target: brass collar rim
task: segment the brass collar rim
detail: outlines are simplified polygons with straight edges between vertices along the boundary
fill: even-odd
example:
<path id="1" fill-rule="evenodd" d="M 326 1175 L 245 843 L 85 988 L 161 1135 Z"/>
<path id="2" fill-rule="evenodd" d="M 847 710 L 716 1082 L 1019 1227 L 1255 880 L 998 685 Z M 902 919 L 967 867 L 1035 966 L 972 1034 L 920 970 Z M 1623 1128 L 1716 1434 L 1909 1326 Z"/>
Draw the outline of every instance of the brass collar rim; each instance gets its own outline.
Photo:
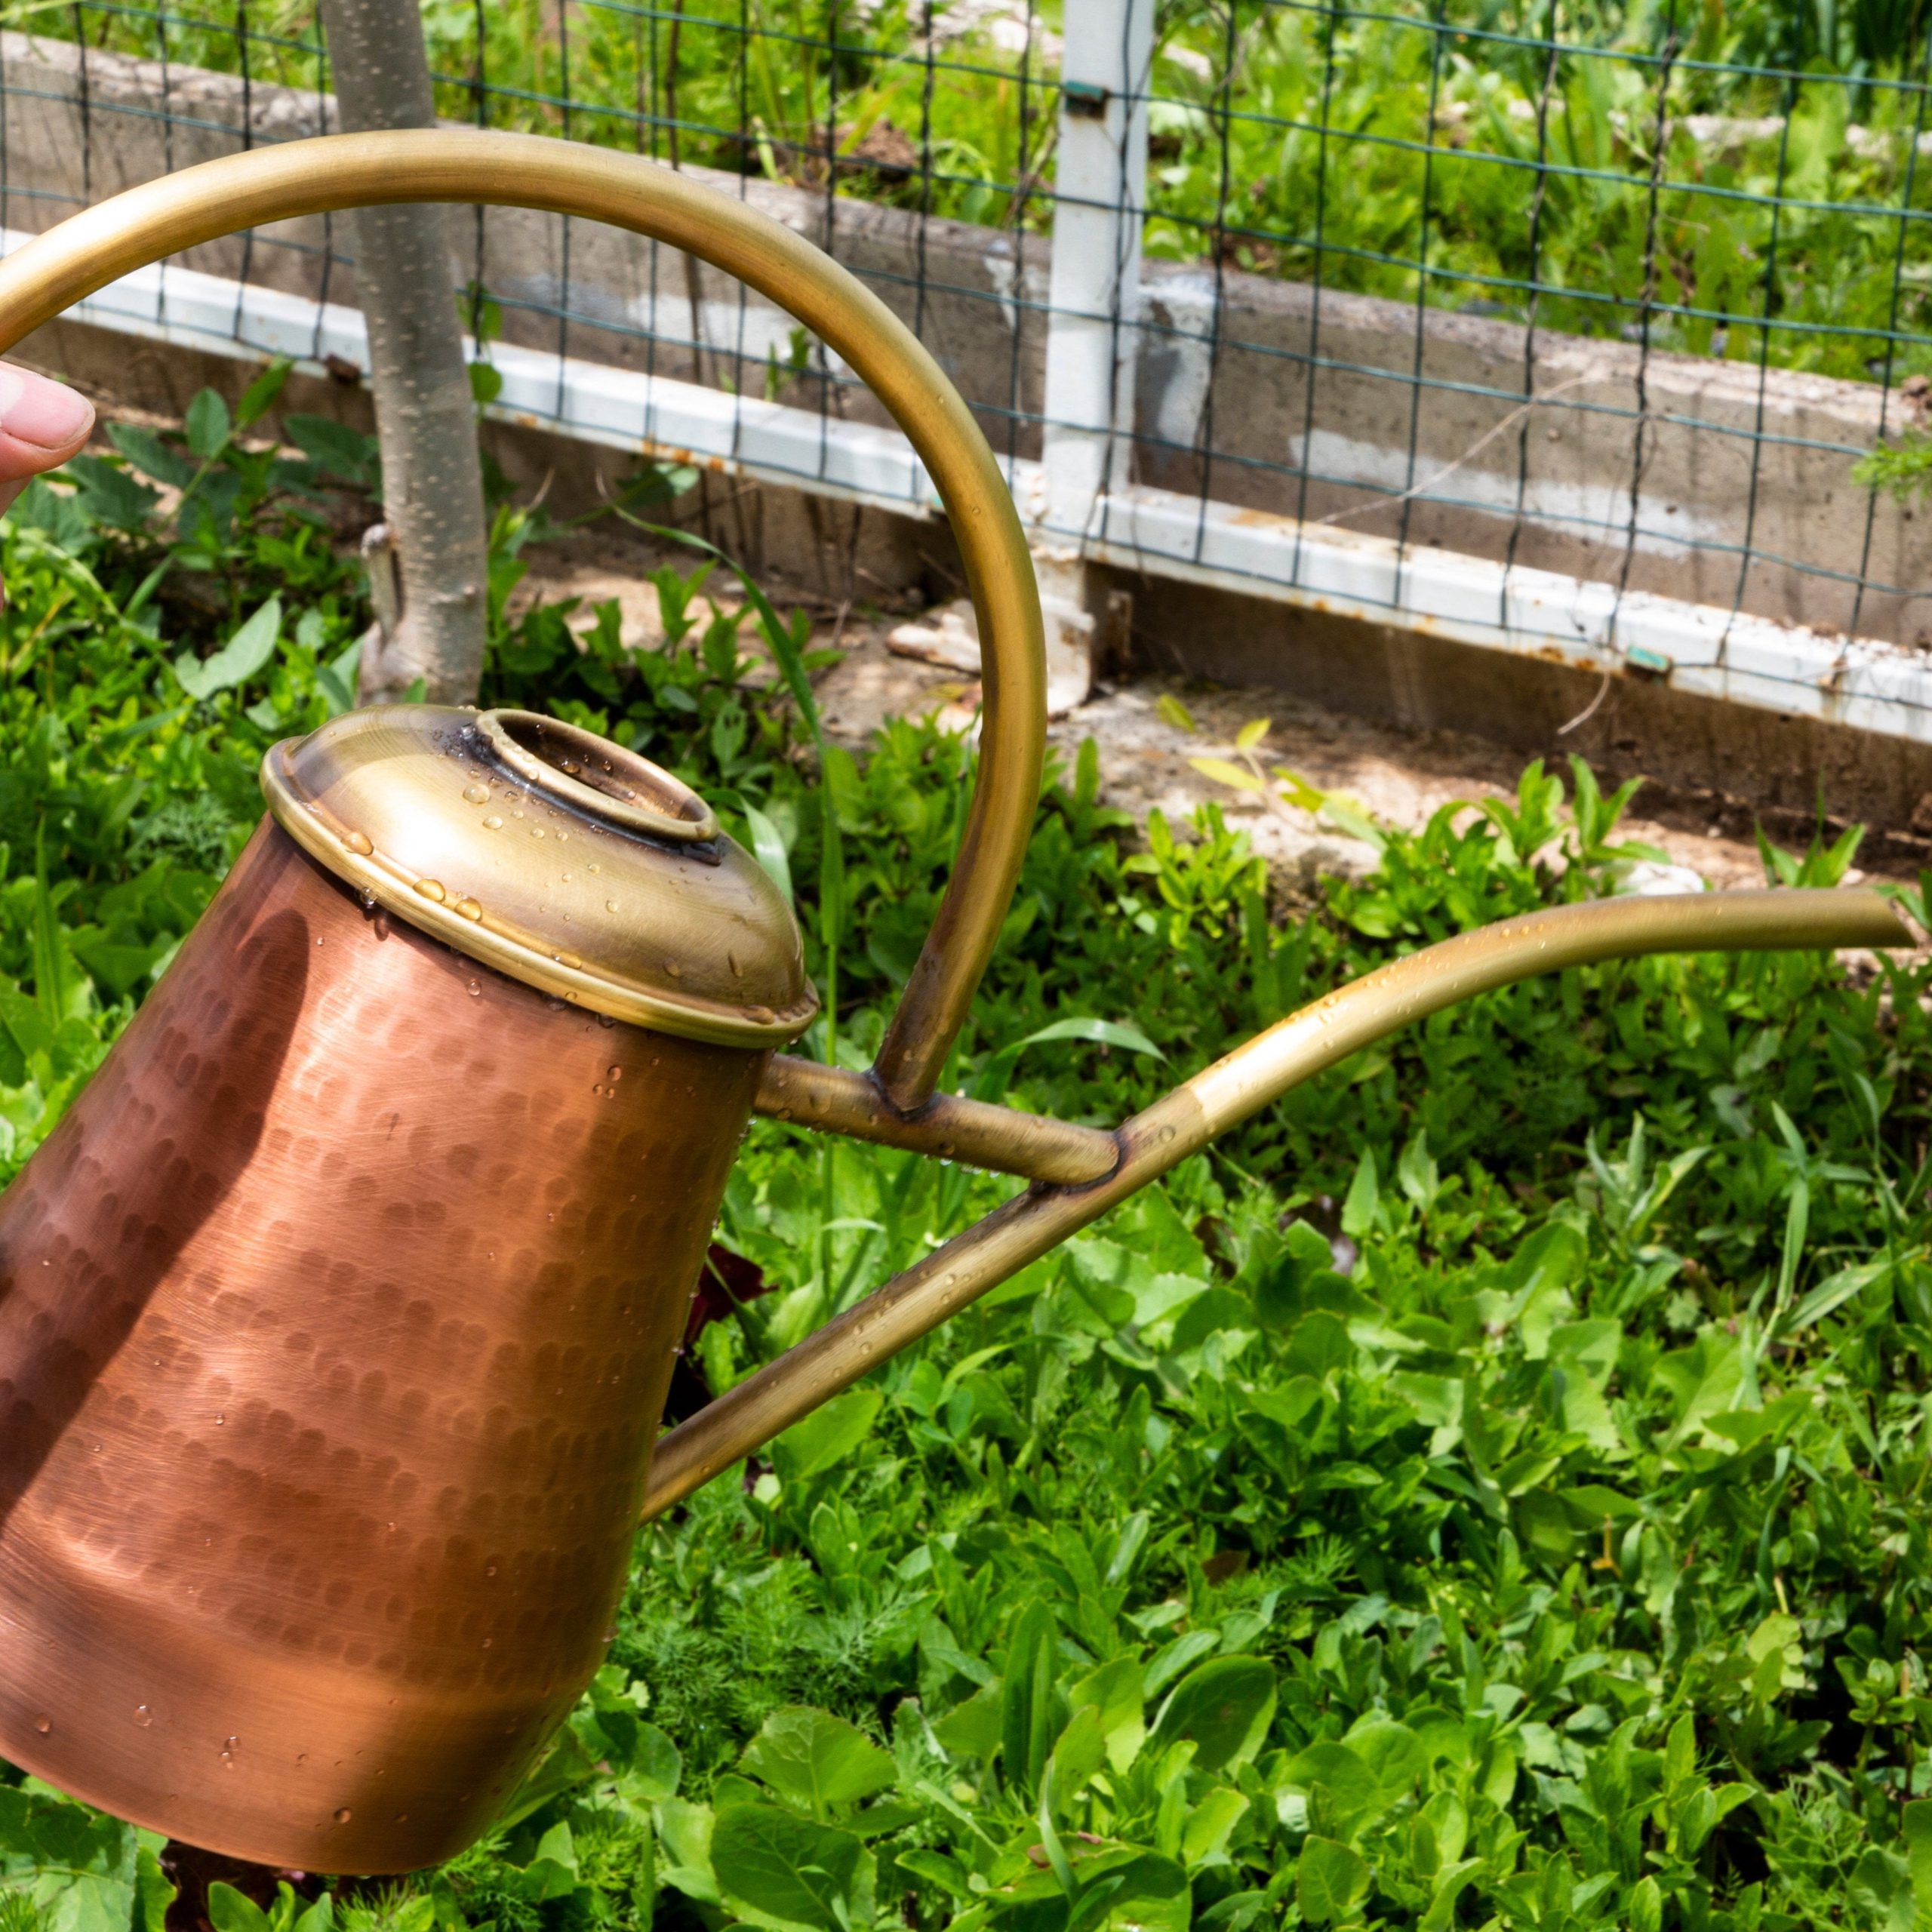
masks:
<path id="1" fill-rule="evenodd" d="M 500 761 L 530 785 L 594 817 L 657 838 L 682 844 L 708 842 L 718 836 L 719 824 L 710 806 L 691 788 L 656 763 L 565 721 L 526 709 L 500 708 L 479 712 L 472 722 Z M 601 768 L 608 775 L 606 786 L 575 774 Z"/>
<path id="2" fill-rule="evenodd" d="M 293 786 L 288 767 L 290 750 L 303 741 L 291 739 L 271 747 L 260 766 L 260 783 L 269 813 L 308 855 L 372 906 L 512 979 L 574 1005 L 630 1024 L 711 1044 L 756 1050 L 779 1048 L 796 1038 L 816 1014 L 819 1001 L 808 982 L 796 1004 L 785 1010 L 730 1007 L 691 993 L 669 997 L 660 990 L 597 970 L 570 953 L 543 951 L 520 933 L 498 928 L 481 909 L 468 909 L 469 901 L 439 902 L 421 894 L 413 868 L 372 847 L 365 835 L 335 819 Z"/>

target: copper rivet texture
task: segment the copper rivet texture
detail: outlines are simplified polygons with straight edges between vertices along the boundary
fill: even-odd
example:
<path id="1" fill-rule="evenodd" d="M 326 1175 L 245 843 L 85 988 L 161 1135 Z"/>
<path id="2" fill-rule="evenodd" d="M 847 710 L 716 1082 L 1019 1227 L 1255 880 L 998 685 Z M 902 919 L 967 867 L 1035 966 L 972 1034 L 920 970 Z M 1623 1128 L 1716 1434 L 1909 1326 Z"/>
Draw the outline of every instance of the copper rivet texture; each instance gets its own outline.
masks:
<path id="1" fill-rule="evenodd" d="M 766 1055 L 672 1038 L 568 1008 L 361 905 L 272 825 L 264 825 L 116 1050 L 0 1203 L 0 1754 L 87 1800 L 182 1838 L 264 1863 L 330 1872 L 400 1871 L 452 1855 L 482 1829 L 596 1666 L 624 1577 L 677 1334 Z"/>

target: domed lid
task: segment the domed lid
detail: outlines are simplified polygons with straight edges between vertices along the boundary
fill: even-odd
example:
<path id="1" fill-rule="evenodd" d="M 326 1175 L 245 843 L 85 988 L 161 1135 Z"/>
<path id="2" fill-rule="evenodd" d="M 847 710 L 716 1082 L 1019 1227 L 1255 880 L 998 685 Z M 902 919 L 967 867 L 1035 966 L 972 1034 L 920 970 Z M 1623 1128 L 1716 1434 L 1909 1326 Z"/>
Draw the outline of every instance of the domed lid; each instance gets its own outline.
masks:
<path id="1" fill-rule="evenodd" d="M 268 752 L 261 780 L 272 814 L 306 851 L 365 898 L 461 952 L 529 985 L 612 1017 L 688 1038 L 745 1048 L 778 1045 L 796 1036 L 816 1011 L 796 924 L 777 887 L 691 789 L 648 761 L 582 729 L 528 712 L 399 704 L 353 712 Z"/>

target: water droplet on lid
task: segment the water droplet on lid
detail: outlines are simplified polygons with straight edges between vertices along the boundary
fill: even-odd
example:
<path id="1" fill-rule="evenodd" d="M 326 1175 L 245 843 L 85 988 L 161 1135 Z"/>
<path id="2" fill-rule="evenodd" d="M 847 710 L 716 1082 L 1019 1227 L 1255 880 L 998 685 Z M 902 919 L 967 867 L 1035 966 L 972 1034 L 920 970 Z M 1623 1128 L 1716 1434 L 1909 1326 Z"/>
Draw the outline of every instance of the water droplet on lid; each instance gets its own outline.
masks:
<path id="1" fill-rule="evenodd" d="M 416 881 L 414 889 L 417 893 L 434 903 L 442 903 L 447 897 L 445 889 L 440 882 L 432 878 L 423 878 Z"/>
<path id="2" fill-rule="evenodd" d="M 559 760 L 559 769 L 567 775 L 574 777 L 581 771 L 582 767 L 578 762 L 568 759 Z"/>
<path id="3" fill-rule="evenodd" d="M 491 813 L 481 821 L 485 829 L 495 829 L 501 828 L 503 821 L 500 815 Z"/>
<path id="4" fill-rule="evenodd" d="M 43 1735 L 50 1733 L 53 1727 L 53 1721 L 50 1716 L 44 1714 L 36 1716 L 33 1721 L 35 1730 Z"/>
<path id="5" fill-rule="evenodd" d="M 743 968 L 734 952 L 728 952 L 728 964 L 733 977 L 742 978 L 743 975 Z"/>
<path id="6" fill-rule="evenodd" d="M 665 971 L 673 979 L 681 979 L 682 971 L 681 967 L 676 961 L 665 961 Z"/>
<path id="7" fill-rule="evenodd" d="M 460 916 L 473 921 L 480 921 L 482 915 L 482 909 L 479 903 L 472 898 L 463 897 L 456 902 L 454 909 Z"/>
<path id="8" fill-rule="evenodd" d="M 592 863 L 587 869 L 589 873 L 594 875 L 601 873 L 601 866 Z"/>
<path id="9" fill-rule="evenodd" d="M 605 1632 L 602 1641 L 607 1644 L 614 1641 L 619 1633 L 616 1627 L 613 1626 Z"/>
<path id="10" fill-rule="evenodd" d="M 568 832 L 561 830 L 557 832 L 556 836 L 559 842 L 566 841 L 570 835 Z"/>
<path id="11" fill-rule="evenodd" d="M 374 890 L 365 887 L 358 890 L 358 898 L 365 911 L 374 910 L 377 903 L 377 895 Z"/>
<path id="12" fill-rule="evenodd" d="M 752 1005 L 746 1009 L 747 1017 L 755 1023 L 764 1024 L 771 1023 L 776 1017 L 774 1010 L 764 1005 Z"/>
<path id="13" fill-rule="evenodd" d="M 478 804 L 488 802 L 491 795 L 487 786 L 480 783 L 473 783 L 465 789 L 463 795 L 466 801 Z"/>
<path id="14" fill-rule="evenodd" d="M 345 1824 L 351 1821 L 352 1813 L 351 1808 L 345 1806 L 337 1809 L 334 1814 L 334 1821 L 339 1824 Z"/>
<path id="15" fill-rule="evenodd" d="M 368 856 L 374 851 L 371 842 L 365 835 L 358 832 L 352 831 L 343 835 L 342 842 L 346 849 L 359 856 Z"/>
<path id="16" fill-rule="evenodd" d="M 534 838 L 540 839 L 543 838 L 547 835 L 545 829 L 540 826 L 532 826 L 531 829 L 531 835 Z"/>
<path id="17" fill-rule="evenodd" d="M 144 1727 L 152 1725 L 153 1715 L 150 1707 L 144 1703 L 137 1706 L 134 1715 L 137 1723 Z"/>
<path id="18" fill-rule="evenodd" d="M 614 913 L 619 910 L 619 902 L 614 899 L 608 899 L 605 902 L 605 909 L 608 912 Z"/>

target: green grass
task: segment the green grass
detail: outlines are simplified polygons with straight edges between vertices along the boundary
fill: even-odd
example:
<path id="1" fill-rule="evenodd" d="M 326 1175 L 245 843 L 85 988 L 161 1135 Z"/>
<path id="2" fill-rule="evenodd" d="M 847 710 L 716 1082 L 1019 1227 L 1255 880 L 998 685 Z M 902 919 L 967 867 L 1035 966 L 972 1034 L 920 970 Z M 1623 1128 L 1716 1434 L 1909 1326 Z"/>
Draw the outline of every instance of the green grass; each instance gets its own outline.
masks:
<path id="1" fill-rule="evenodd" d="M 1858 378 L 1932 370 L 1925 331 L 1932 315 L 1932 155 L 1912 160 L 1914 135 L 1932 127 L 1909 83 L 1923 75 L 1924 24 L 1916 0 L 1804 5 L 1660 0 L 1555 9 L 1521 0 L 1402 1 L 1337 17 L 1304 0 L 1178 0 L 1160 10 L 1147 248 L 1155 256 L 1229 264 L 1344 289 L 1506 315 L 1586 335 L 1647 333 L 1653 346 Z M 829 148 L 845 155 L 884 122 L 909 139 L 909 177 L 841 164 L 838 189 L 990 225 L 1050 229 L 1058 6 L 1044 7 L 1029 46 L 987 26 L 943 40 L 937 72 L 921 58 L 927 11 L 906 0 L 860 8 L 839 0 L 582 0 L 568 9 L 514 0 L 478 11 L 466 0 L 428 0 L 423 14 L 446 115 L 482 119 L 823 187 Z M 245 48 L 228 0 L 15 6 L 10 20 L 125 51 L 311 87 L 321 76 L 312 0 L 270 0 L 250 10 Z"/>
<path id="2" fill-rule="evenodd" d="M 538 1777 L 485 1842 L 438 1872 L 260 1908 L 217 1889 L 217 1932 L 574 1932 L 606 1927 L 1092 1932 L 1131 1927 L 1899 1932 L 1932 1919 L 1931 1551 L 1930 968 L 1783 956 L 1656 959 L 1575 971 L 1487 996 L 1357 1055 L 968 1312 L 643 1535 L 610 1662 Z M 299 461 L 198 404 L 192 445 L 140 432 L 24 499 L 0 538 L 0 1176 L 32 1152 L 153 981 L 260 812 L 253 770 L 266 744 L 341 707 L 363 611 L 323 514 L 368 451 L 298 419 Z M 1110 1121 L 1276 1014 L 1401 951 L 1513 912 L 1589 895 L 1617 856 L 1618 797 L 1531 768 L 1515 800 L 1385 834 L 1378 872 L 1271 915 L 1262 868 L 1214 812 L 1131 841 L 1085 750 L 1055 774 L 1000 951 L 949 1080 L 1079 1119 Z M 682 639 L 662 655 L 623 652 L 614 614 L 549 604 L 506 617 L 521 552 L 559 534 L 508 505 L 497 521 L 488 700 L 543 704 L 671 764 L 786 863 L 821 986 L 836 925 L 838 1054 L 863 1064 L 943 883 L 971 755 L 931 724 L 895 724 L 861 758 L 810 755 L 793 715 L 746 688 L 737 616 L 715 613 L 700 571 L 659 579 Z M 760 1123 L 734 1173 L 719 1234 L 774 1290 L 704 1332 L 701 1365 L 715 1390 L 1011 1191 L 1011 1183 Z M 12 1774 L 0 1785 L 0 1900 L 8 1932 L 152 1927 L 169 1891 L 150 1838 Z M 1766 850 L 1774 876 L 1829 883 L 1857 838 L 1801 857 Z M 1111 1044 L 1033 1035 L 1076 1017 L 1131 1027 Z M 146 481 L 186 469 L 186 506 L 165 525 Z M 827 909 L 823 838 L 840 833 L 843 900 Z"/>

